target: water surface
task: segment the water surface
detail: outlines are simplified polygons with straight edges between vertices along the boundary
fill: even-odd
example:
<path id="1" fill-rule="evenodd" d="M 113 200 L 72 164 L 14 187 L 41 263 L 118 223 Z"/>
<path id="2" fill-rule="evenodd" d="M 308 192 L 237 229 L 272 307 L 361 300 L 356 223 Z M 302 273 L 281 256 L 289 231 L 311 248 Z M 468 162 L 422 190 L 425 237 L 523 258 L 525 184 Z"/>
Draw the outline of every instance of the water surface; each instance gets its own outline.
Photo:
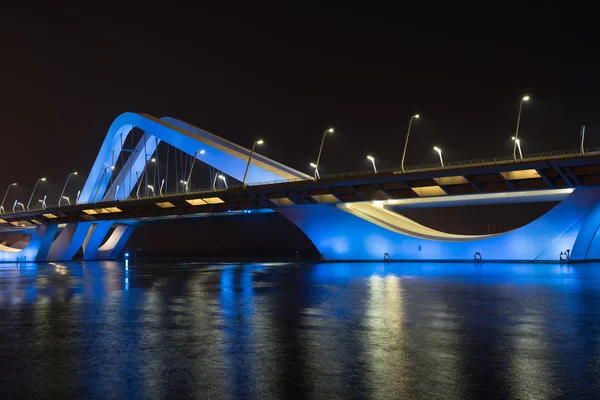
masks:
<path id="1" fill-rule="evenodd" d="M 126 264 L 119 262 L 55 264 L 0 264 L 0 398 L 122 399 L 233 398 L 264 399 L 272 398 L 477 399 L 574 399 L 599 397 L 600 357 L 600 265 L 556 266 L 552 265 L 392 264 L 210 264 L 192 263 Z"/>

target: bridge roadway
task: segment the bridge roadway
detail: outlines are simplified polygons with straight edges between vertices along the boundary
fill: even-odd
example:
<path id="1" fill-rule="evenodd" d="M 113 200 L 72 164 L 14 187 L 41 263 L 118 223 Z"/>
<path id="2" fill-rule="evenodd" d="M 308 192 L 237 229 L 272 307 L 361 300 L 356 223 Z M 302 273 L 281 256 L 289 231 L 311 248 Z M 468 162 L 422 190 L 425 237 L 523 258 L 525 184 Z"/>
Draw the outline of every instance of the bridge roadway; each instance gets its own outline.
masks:
<path id="1" fill-rule="evenodd" d="M 443 204 L 449 205 L 480 204 L 501 199 L 506 202 L 531 201 L 559 201 L 576 188 L 600 186 L 600 150 L 594 149 L 584 154 L 564 152 L 552 155 L 527 156 L 522 160 L 515 161 L 508 159 L 454 164 L 442 168 L 434 166 L 410 170 L 404 172 L 397 170 L 381 171 L 377 174 L 368 172 L 327 176 L 317 180 L 301 179 L 234 187 L 224 190 L 206 190 L 137 199 L 106 201 L 12 213 L 0 214 L 0 227 L 102 221 L 124 221 L 196 214 L 219 213 L 238 210 L 279 209 L 290 207 L 323 204 L 338 205 L 359 202 L 374 202 L 384 206 L 427 207 Z M 448 202 L 450 198 L 460 199 L 458 202 Z"/>

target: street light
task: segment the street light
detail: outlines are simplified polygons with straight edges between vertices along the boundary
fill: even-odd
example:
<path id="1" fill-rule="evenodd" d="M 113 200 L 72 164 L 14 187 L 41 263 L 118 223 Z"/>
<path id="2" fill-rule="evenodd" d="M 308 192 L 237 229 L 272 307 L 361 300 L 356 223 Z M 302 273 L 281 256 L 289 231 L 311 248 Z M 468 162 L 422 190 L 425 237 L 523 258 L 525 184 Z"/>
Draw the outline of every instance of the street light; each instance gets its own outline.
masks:
<path id="1" fill-rule="evenodd" d="M 107 170 L 114 170 L 115 168 L 114 164 L 113 166 L 111 166 L 104 168 L 101 178 L 94 196 L 94 204 L 96 201 L 96 199 L 101 185 L 104 178 L 105 173 L 106 175 Z M 109 180 L 110 182 L 110 179 Z"/>
<path id="2" fill-rule="evenodd" d="M 147 186 L 152 192 L 152 196 L 155 196 L 154 187 L 151 185 L 147 185 Z"/>
<path id="3" fill-rule="evenodd" d="M 513 139 L 515 142 L 513 146 L 513 161 L 516 161 L 516 154 L 517 146 L 519 146 L 519 152 L 520 150 L 519 142 L 518 138 L 521 115 L 521 114 L 523 102 L 526 102 L 530 100 L 530 96 L 526 95 L 527 96 L 522 97 L 519 103 L 519 109 L 518 113 L 517 124 L 515 133 L 515 137 Z M 522 160 L 522 156 L 521 154 L 521 158 Z"/>
<path id="4" fill-rule="evenodd" d="M 320 179 L 320 176 L 317 165 L 316 164 L 311 162 L 310 165 L 311 167 L 315 169 L 315 173 L 314 174 L 317 179 Z"/>
<path id="5" fill-rule="evenodd" d="M 25 211 L 25 206 L 17 200 L 16 199 L 13 205 L 13 213 L 16 212 L 16 207 L 20 205 L 21 206 L 23 211 Z"/>
<path id="6" fill-rule="evenodd" d="M 188 177 L 185 183 L 186 192 L 188 192 L 188 188 L 190 183 L 191 178 L 195 163 L 196 159 L 198 154 L 205 154 L 205 150 L 199 150 L 194 153 L 193 159 Z"/>
<path id="7" fill-rule="evenodd" d="M 375 164 L 375 160 L 373 156 L 368 155 L 367 158 L 367 159 L 371 161 L 373 166 L 374 172 L 375 173 L 377 173 L 376 165 Z"/>
<path id="8" fill-rule="evenodd" d="M 27 210 L 28 212 L 30 208 L 30 204 L 34 195 L 36 189 L 39 183 L 39 182 L 43 182 L 46 181 L 46 178 L 41 178 L 37 180 L 35 185 L 34 187 L 28 203 L 27 206 Z"/>
<path id="9" fill-rule="evenodd" d="M 316 179 L 318 176 L 318 168 L 320 161 L 322 151 L 324 143 L 325 138 L 328 132 L 329 133 L 333 133 L 335 129 L 331 128 L 327 130 L 323 133 L 323 135 L 322 140 L 319 151 L 315 168 L 314 178 Z"/>
<path id="10" fill-rule="evenodd" d="M 435 146 L 433 147 L 434 151 L 436 151 L 439 155 L 440 160 L 442 168 L 443 166 L 444 168 L 444 165 L 442 155 L 442 151 L 439 147 Z"/>
<path id="11" fill-rule="evenodd" d="M 58 205 L 60 208 L 63 197 L 64 199 L 64 194 L 67 187 L 69 181 L 72 175 L 78 175 L 78 173 L 77 172 L 73 172 L 68 175 L 64 186 L 60 196 Z"/>
<path id="12" fill-rule="evenodd" d="M 66 200 L 68 205 L 70 205 L 70 201 L 69 197 L 65 196 L 61 196 L 63 197 L 61 198 Z"/>
<path id="13" fill-rule="evenodd" d="M 13 186 L 17 186 L 17 183 L 13 183 L 9 185 L 6 191 L 3 199 L 1 204 L 0 205 L 0 212 L 4 213 L 5 212 L 4 205 L 5 201 L 10 190 Z"/>
<path id="14" fill-rule="evenodd" d="M 228 189 L 228 187 L 226 179 L 224 175 L 219 175 L 218 177 L 224 182 L 225 188 L 226 189 Z"/>
<path id="15" fill-rule="evenodd" d="M 520 159 L 523 159 L 523 156 L 520 143 L 520 139 L 515 138 L 517 137 L 512 137 L 512 139 L 515 143 L 515 145 L 518 149 L 520 157 Z"/>
<path id="16" fill-rule="evenodd" d="M 160 185 L 159 190 L 159 194 L 162 198 L 164 183 L 165 185 L 165 179 L 162 179 L 161 185 Z"/>
<path id="17" fill-rule="evenodd" d="M 407 149 L 408 142 L 411 131 L 411 130 L 413 119 L 420 119 L 420 114 L 416 114 L 410 117 L 406 138 L 402 157 L 401 166 L 402 172 L 404 172 L 404 162 Z"/>
<path id="18" fill-rule="evenodd" d="M 185 191 L 187 194 L 188 192 L 188 185 L 186 181 L 180 180 L 180 183 L 184 185 Z"/>
<path id="19" fill-rule="evenodd" d="M 44 195 L 44 198 L 37 201 L 41 203 L 42 207 L 42 209 L 46 209 L 46 201 L 47 195 Z"/>
<path id="20" fill-rule="evenodd" d="M 245 188 L 246 184 L 246 179 L 251 162 L 255 149 L 256 145 L 261 145 L 265 142 L 261 139 L 256 141 L 255 141 L 252 147 L 249 157 L 247 165 L 243 179 L 243 185 Z"/>

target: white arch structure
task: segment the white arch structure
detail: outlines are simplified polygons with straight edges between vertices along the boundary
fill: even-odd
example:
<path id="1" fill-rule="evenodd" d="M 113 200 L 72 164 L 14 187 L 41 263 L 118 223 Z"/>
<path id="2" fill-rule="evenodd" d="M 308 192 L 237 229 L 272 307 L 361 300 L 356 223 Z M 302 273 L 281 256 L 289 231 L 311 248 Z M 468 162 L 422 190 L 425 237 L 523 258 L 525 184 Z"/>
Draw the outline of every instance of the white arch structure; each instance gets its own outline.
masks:
<path id="1" fill-rule="evenodd" d="M 600 188 L 578 188 L 545 215 L 520 228 L 501 234 L 472 236 L 448 234 L 423 226 L 376 203 L 368 202 L 337 205 L 324 204 L 278 207 L 274 209 L 298 226 L 311 240 L 326 260 L 381 260 L 386 252 L 395 260 L 472 260 L 475 252 L 479 252 L 485 260 L 528 261 L 557 261 L 561 251 L 571 249 L 571 259 L 578 261 L 600 259 Z M 241 182 L 243 178 L 250 150 L 186 123 L 169 117 L 158 119 L 145 114 L 125 113 L 116 118 L 109 130 L 79 198 L 80 204 L 114 198 L 125 199 L 130 195 L 147 163 L 162 140 Z M 113 259 L 119 256 L 135 227 L 107 222 L 68 223 L 60 232 L 56 225 L 38 226 L 30 241 L 12 246 L 0 245 L 0 261 L 41 260 L 69 261 L 83 247 L 85 259 Z M 288 179 L 311 179 L 307 175 L 258 154 L 254 154 L 247 178 L 247 184 Z M 134 127 L 141 129 L 145 133 L 120 171 L 114 178 L 111 167 L 123 149 L 125 138 Z"/>
<path id="2" fill-rule="evenodd" d="M 90 203 L 114 198 L 125 199 L 131 194 L 149 159 L 152 158 L 159 144 L 163 141 L 238 180 L 242 181 L 248 161 L 250 150 L 194 126 L 170 117 L 166 117 L 159 119 L 146 114 L 124 113 L 115 119 L 111 125 L 82 191 L 79 197 L 79 203 Z M 116 225 L 111 221 L 103 222 L 70 223 L 66 225 L 56 237 L 57 225 L 38 226 L 29 243 L 22 248 L 0 245 L 0 261 L 34 260 L 41 261 L 47 260 L 70 261 L 83 246 L 84 259 L 114 259 L 119 255 L 134 230 L 134 226 Z M 261 182 L 295 179 L 309 179 L 309 176 L 254 152 L 246 180 L 249 185 Z M 144 131 L 142 139 L 137 142 L 134 152 L 114 179 L 112 167 L 123 149 L 127 136 L 134 127 Z"/>

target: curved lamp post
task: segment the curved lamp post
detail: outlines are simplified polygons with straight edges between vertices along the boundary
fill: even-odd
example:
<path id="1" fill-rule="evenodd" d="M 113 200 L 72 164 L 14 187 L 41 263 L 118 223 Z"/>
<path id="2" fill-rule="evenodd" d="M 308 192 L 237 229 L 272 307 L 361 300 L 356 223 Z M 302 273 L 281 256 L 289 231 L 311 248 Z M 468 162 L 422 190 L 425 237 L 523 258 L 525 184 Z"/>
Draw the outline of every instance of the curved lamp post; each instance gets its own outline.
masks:
<path id="1" fill-rule="evenodd" d="M 77 172 L 73 172 L 68 175 L 64 186 L 59 198 L 59 202 L 58 205 L 60 208 L 63 197 L 64 199 L 64 194 L 67 187 L 68 183 L 70 179 L 73 175 L 78 175 L 78 173 Z"/>
<path id="2" fill-rule="evenodd" d="M 440 159 L 441 166 L 444 167 L 443 157 L 442 156 L 442 151 L 439 147 L 435 146 L 434 147 L 434 152 L 435 150 L 438 154 Z"/>
<path id="3" fill-rule="evenodd" d="M 220 180 L 221 179 L 224 183 L 225 187 L 225 189 L 229 189 L 228 188 L 227 182 L 225 176 L 221 174 L 221 175 L 218 176 Z"/>
<path id="4" fill-rule="evenodd" d="M 310 165 L 311 167 L 315 169 L 314 176 L 318 179 L 320 179 L 320 176 L 317 165 L 316 164 L 311 162 Z"/>
<path id="5" fill-rule="evenodd" d="M 416 114 L 410 117 L 409 124 L 406 137 L 405 144 L 402 157 L 401 166 L 402 172 L 404 172 L 404 162 L 407 149 L 408 142 L 411 131 L 412 123 L 414 119 L 420 119 L 420 114 Z"/>
<path id="6" fill-rule="evenodd" d="M 188 190 L 187 182 L 182 180 L 180 180 L 180 182 L 184 187 L 186 193 L 190 192 Z"/>
<path id="7" fill-rule="evenodd" d="M 367 159 L 371 161 L 373 166 L 374 172 L 375 173 L 377 173 L 376 165 L 375 164 L 375 160 L 373 156 L 369 155 L 368 154 Z"/>
<path id="8" fill-rule="evenodd" d="M 520 159 L 523 159 L 523 156 L 520 143 L 520 139 L 516 138 L 517 137 L 512 137 L 512 139 L 515 143 L 515 146 L 518 148 Z"/>
<path id="9" fill-rule="evenodd" d="M 21 206 L 23 211 L 25 211 L 25 207 L 23 203 L 21 203 L 17 200 L 16 199 L 13 205 L 13 212 L 16 212 L 16 208 L 17 206 Z"/>
<path id="10" fill-rule="evenodd" d="M 155 195 L 154 187 L 151 185 L 147 185 L 148 189 L 150 189 L 152 192 L 152 196 L 156 196 Z"/>
<path id="11" fill-rule="evenodd" d="M 199 150 L 194 153 L 193 159 L 188 177 L 186 181 L 184 182 L 185 186 L 186 193 L 190 192 L 189 191 L 189 187 L 195 162 L 198 154 L 205 154 L 205 150 Z M 162 194 L 162 187 L 161 189 L 161 196 Z"/>
<path id="12" fill-rule="evenodd" d="M 10 190 L 13 186 L 17 186 L 17 183 L 13 183 L 9 185 L 6 191 L 1 204 L 0 205 L 0 212 L 4 213 L 5 212 L 4 205 L 5 201 Z"/>
<path id="13" fill-rule="evenodd" d="M 315 166 L 314 178 L 317 179 L 318 173 L 318 168 L 320 161 L 321 156 L 325 138 L 328 132 L 329 133 L 333 133 L 335 129 L 331 128 L 326 130 L 323 134 L 321 143 L 317 159 Z"/>
<path id="14" fill-rule="evenodd" d="M 243 179 L 243 185 L 245 188 L 246 184 L 246 180 L 248 172 L 255 149 L 256 145 L 262 145 L 264 142 L 265 141 L 261 139 L 256 141 L 255 141 L 252 147 L 251 152 L 249 156 L 248 162 L 246 168 Z"/>
<path id="15" fill-rule="evenodd" d="M 100 187 L 102 184 L 104 177 L 108 169 L 114 170 L 115 168 L 114 164 L 113 166 L 111 166 L 104 168 L 104 170 L 100 179 L 100 183 L 99 183 L 96 191 L 95 194 L 93 202 L 95 203 Z M 109 181 L 110 183 L 110 178 Z"/>
<path id="16" fill-rule="evenodd" d="M 35 185 L 34 186 L 32 193 L 29 200 L 27 204 L 27 211 L 31 210 L 30 209 L 30 204 L 31 202 L 37 187 L 39 183 L 39 182 L 43 182 L 46 181 L 46 178 L 41 178 L 37 180 Z"/>
<path id="17" fill-rule="evenodd" d="M 62 196 L 62 199 L 66 200 L 68 205 L 70 205 L 70 200 L 68 196 Z"/>
<path id="18" fill-rule="evenodd" d="M 513 146 L 513 161 L 516 161 L 516 154 L 517 146 L 519 146 L 519 142 L 518 138 L 519 130 L 521 115 L 522 107 L 523 103 L 528 101 L 530 100 L 530 96 L 523 96 L 520 101 L 519 104 L 519 109 L 518 113 L 517 124 L 514 138 L 513 139 L 515 142 Z M 522 156 L 521 154 L 521 158 L 522 160 Z M 520 151 L 520 146 L 519 149 Z"/>

